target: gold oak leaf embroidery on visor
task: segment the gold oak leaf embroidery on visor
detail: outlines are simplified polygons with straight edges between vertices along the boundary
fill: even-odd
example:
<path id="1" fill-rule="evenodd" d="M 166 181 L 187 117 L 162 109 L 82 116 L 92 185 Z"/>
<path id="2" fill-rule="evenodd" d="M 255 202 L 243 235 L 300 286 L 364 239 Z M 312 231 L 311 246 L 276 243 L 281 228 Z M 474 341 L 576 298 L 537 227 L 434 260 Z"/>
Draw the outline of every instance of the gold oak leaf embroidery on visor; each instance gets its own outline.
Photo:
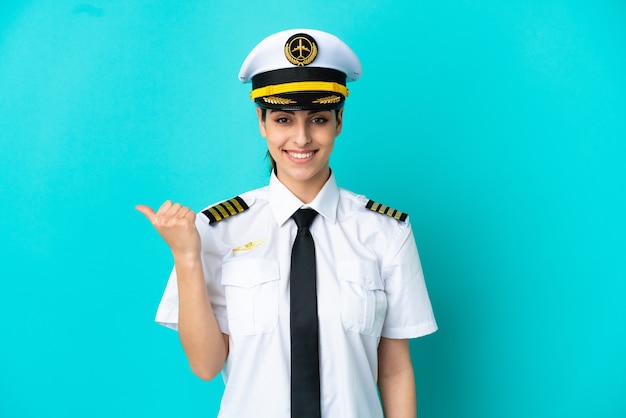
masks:
<path id="1" fill-rule="evenodd" d="M 331 104 L 338 103 L 341 101 L 341 97 L 334 95 L 330 96 L 328 96 L 317 99 L 312 102 L 313 103 L 326 104 Z"/>
<path id="2" fill-rule="evenodd" d="M 232 251 L 238 252 L 239 251 L 247 251 L 252 249 L 264 243 L 267 239 L 268 238 L 265 238 L 260 240 L 246 243 L 242 246 L 237 247 L 232 249 Z"/>
<path id="3" fill-rule="evenodd" d="M 293 104 L 298 103 L 295 101 L 290 99 L 273 96 L 269 96 L 267 97 L 263 97 L 262 99 L 267 103 L 277 105 L 282 105 Z"/>

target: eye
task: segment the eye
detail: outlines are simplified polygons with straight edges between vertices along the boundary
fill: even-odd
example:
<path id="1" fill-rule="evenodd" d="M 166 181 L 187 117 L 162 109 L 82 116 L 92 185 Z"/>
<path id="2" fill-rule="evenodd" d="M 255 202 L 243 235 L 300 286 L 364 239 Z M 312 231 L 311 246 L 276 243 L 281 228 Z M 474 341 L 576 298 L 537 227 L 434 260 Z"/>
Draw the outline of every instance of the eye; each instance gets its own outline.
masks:
<path id="1" fill-rule="evenodd" d="M 274 122 L 278 124 L 284 124 L 289 122 L 289 119 L 286 117 L 282 116 L 274 119 Z"/>
<path id="2" fill-rule="evenodd" d="M 312 123 L 317 124 L 322 124 L 327 122 L 329 120 L 326 118 L 321 116 L 317 116 L 311 119 L 311 121 Z"/>

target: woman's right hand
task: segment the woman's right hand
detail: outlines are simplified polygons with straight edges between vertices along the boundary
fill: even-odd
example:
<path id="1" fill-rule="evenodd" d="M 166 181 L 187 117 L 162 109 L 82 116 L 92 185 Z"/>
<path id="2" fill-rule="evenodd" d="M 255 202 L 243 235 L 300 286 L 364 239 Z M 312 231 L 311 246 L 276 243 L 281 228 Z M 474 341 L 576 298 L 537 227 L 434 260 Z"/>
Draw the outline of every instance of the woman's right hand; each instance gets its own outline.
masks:
<path id="1" fill-rule="evenodd" d="M 211 380 L 222 370 L 229 351 L 229 336 L 222 333 L 212 308 L 204 275 L 201 259 L 201 244 L 200 235 L 195 225 L 196 214 L 188 208 L 168 200 L 161 205 L 157 212 L 145 205 L 137 205 L 136 210 L 143 214 L 152 224 L 171 249 L 174 259 L 178 296 L 178 334 L 192 370 L 198 376 L 204 380 Z"/>
<path id="2" fill-rule="evenodd" d="M 144 215 L 151 223 L 171 249 L 174 259 L 199 257 L 201 249 L 201 245 L 200 236 L 195 225 L 196 214 L 186 206 L 166 200 L 156 212 L 151 208 L 145 205 L 138 205 L 134 208 Z"/>

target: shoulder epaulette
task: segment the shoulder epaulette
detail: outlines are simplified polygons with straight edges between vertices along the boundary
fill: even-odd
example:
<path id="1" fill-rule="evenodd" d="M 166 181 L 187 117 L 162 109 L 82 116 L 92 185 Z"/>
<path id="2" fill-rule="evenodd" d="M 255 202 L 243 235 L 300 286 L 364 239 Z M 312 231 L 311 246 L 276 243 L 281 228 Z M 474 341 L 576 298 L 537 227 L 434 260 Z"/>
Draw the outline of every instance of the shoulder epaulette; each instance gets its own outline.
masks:
<path id="1" fill-rule="evenodd" d="M 227 218 L 241 213 L 248 209 L 249 207 L 246 203 L 241 197 L 238 196 L 215 205 L 208 208 L 202 212 L 209 220 L 209 224 L 212 224 Z"/>
<path id="2" fill-rule="evenodd" d="M 366 203 L 366 208 L 371 210 L 391 217 L 400 221 L 405 221 L 408 215 L 404 213 L 392 208 L 370 200 Z"/>

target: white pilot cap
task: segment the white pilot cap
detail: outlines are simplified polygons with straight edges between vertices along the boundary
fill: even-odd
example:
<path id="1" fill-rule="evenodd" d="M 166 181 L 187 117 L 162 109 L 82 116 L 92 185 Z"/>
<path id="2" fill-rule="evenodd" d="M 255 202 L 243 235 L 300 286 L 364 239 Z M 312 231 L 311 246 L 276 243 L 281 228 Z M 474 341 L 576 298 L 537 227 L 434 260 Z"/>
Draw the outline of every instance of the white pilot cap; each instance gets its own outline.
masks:
<path id="1" fill-rule="evenodd" d="M 312 29 L 292 29 L 273 34 L 261 41 L 249 54 L 242 65 L 238 78 L 244 83 L 252 82 L 251 98 L 261 107 L 297 110 L 302 109 L 340 109 L 349 93 L 345 83 L 356 80 L 361 76 L 362 68 L 359 59 L 349 46 L 332 34 Z"/>

